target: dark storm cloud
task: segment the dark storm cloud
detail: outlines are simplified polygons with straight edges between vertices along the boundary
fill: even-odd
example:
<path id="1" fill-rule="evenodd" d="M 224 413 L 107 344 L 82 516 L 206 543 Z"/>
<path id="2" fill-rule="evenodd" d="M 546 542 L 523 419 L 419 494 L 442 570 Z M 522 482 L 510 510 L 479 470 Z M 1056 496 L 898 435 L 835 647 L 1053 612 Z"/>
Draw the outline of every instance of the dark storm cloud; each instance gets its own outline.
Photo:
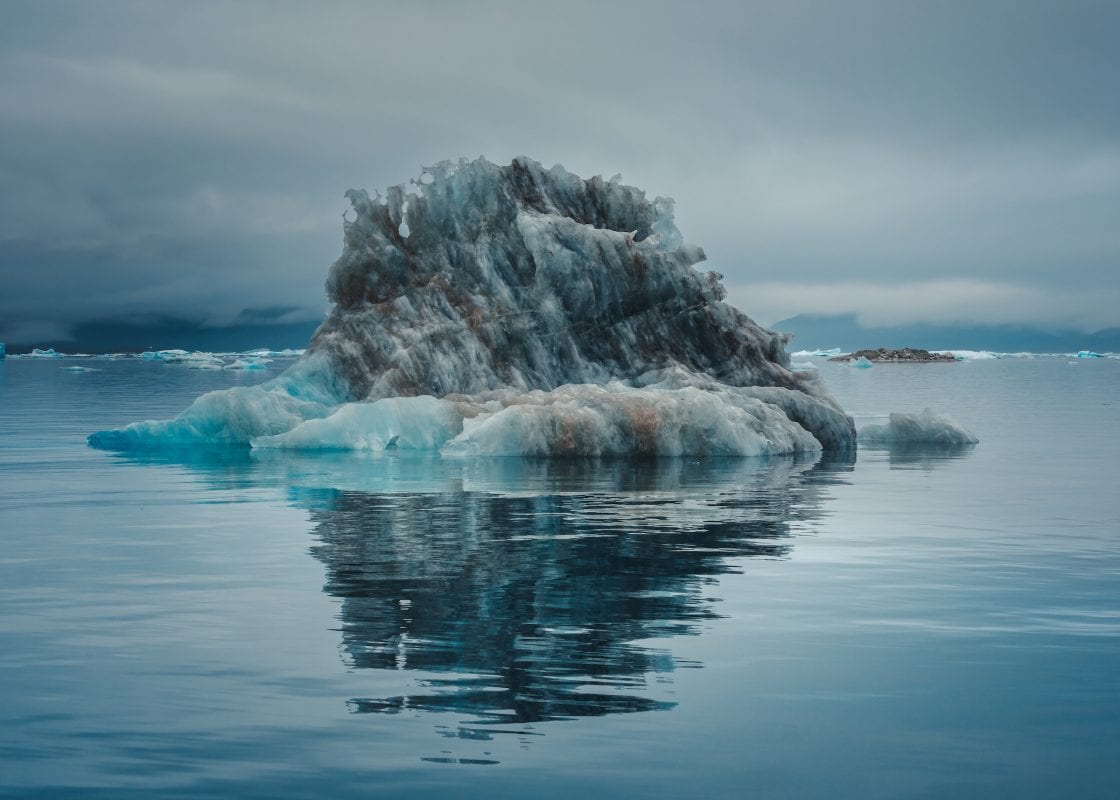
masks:
<path id="1" fill-rule="evenodd" d="M 680 3 L 583 4 L 481 3 L 345 4 L 91 4 L 7 3 L 0 39 L 0 271 L 0 337 L 34 339 L 81 322 L 142 312 L 224 323 L 250 308 L 286 308 L 285 320 L 322 314 L 324 270 L 340 249 L 344 189 L 401 183 L 435 160 L 482 154 L 500 162 L 522 153 L 585 174 L 622 172 L 627 181 L 678 200 L 678 221 L 687 238 L 703 245 L 741 308 L 767 321 L 798 311 L 834 310 L 936 319 L 1067 322 L 1099 327 L 1120 322 L 1120 103 L 1116 5 L 1084 3 Z"/>

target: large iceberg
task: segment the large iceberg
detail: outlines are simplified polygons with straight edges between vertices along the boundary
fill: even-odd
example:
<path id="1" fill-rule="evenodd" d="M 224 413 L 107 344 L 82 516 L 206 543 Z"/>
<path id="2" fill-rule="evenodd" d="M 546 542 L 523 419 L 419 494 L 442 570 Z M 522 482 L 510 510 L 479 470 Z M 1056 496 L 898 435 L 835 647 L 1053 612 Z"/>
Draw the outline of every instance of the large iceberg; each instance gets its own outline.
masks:
<path id="1" fill-rule="evenodd" d="M 548 169 L 525 157 L 502 167 L 480 158 L 427 167 L 411 189 L 394 185 L 384 198 L 353 189 L 347 193 L 355 218 L 344 220 L 344 249 L 326 279 L 332 308 L 301 358 L 281 376 L 258 386 L 208 393 L 173 420 L 137 423 L 90 436 L 91 445 L 115 449 L 197 443 L 308 449 L 435 449 L 447 454 L 556 455 L 758 455 L 849 448 L 855 444 L 855 426 L 811 373 L 790 370 L 786 335 L 765 330 L 726 302 L 720 274 L 693 269 L 706 258 L 701 248 L 685 243 L 674 222 L 672 201 L 599 176 L 584 180 L 558 166 Z"/>

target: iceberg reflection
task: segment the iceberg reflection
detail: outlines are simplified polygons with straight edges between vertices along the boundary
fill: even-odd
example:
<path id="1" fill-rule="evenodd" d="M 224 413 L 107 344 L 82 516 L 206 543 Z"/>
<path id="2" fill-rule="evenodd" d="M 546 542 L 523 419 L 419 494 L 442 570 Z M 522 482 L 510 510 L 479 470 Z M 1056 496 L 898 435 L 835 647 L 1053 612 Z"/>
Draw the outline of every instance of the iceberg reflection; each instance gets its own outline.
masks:
<path id="1" fill-rule="evenodd" d="M 599 463 L 493 459 L 464 466 L 462 489 L 431 493 L 336 490 L 322 496 L 312 512 L 318 544 L 311 550 L 327 569 L 326 593 L 341 599 L 343 655 L 355 669 L 416 670 L 417 691 L 398 696 L 354 698 L 350 705 L 355 712 L 397 713 L 404 710 L 467 713 L 475 723 L 523 723 L 673 707 L 668 672 L 698 664 L 680 661 L 656 641 L 698 632 L 702 623 L 718 616 L 705 587 L 712 577 L 737 571 L 739 558 L 779 558 L 789 554 L 791 526 L 820 515 L 824 486 L 851 465 L 832 461 L 660 461 Z"/>
<path id="2" fill-rule="evenodd" d="M 461 731 L 487 737 L 499 725 L 672 708 L 672 671 L 701 665 L 670 653 L 669 638 L 698 634 L 704 623 L 718 617 L 710 583 L 718 576 L 740 571 L 744 558 L 785 558 L 792 550 L 791 534 L 823 515 L 831 484 L 844 481 L 854 465 L 855 452 L 802 457 L 626 460 L 471 458 L 384 454 L 257 452 L 192 448 L 181 451 L 145 452 L 116 456 L 128 462 L 175 465 L 203 475 L 213 489 L 277 488 L 312 516 L 313 554 L 326 568 L 325 593 L 340 600 L 342 656 L 351 669 L 409 673 L 390 696 L 353 697 L 348 704 L 355 713 L 451 713 L 463 715 Z"/>

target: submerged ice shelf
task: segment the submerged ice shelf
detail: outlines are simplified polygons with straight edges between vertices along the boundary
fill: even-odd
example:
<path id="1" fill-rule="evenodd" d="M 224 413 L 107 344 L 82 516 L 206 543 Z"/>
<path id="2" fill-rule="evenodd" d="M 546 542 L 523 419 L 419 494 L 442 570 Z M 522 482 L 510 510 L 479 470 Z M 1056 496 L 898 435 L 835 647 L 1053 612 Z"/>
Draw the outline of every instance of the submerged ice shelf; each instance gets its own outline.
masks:
<path id="1" fill-rule="evenodd" d="M 306 449 L 436 449 L 448 454 L 553 455 L 760 455 L 853 447 L 854 424 L 810 372 L 791 370 L 786 335 L 768 331 L 725 302 L 720 274 L 693 269 L 705 257 L 701 248 L 685 243 L 673 220 L 673 202 L 614 180 L 588 179 L 520 157 L 506 167 L 479 160 L 442 163 L 425 170 L 411 192 L 392 186 L 384 199 L 354 189 L 347 193 L 355 217 L 344 222 L 344 250 L 327 275 L 327 293 L 334 306 L 300 359 L 281 375 L 263 384 L 208 393 L 173 420 L 141 422 L 90 436 L 93 446 L 118 449 L 178 444 L 219 444 Z"/>

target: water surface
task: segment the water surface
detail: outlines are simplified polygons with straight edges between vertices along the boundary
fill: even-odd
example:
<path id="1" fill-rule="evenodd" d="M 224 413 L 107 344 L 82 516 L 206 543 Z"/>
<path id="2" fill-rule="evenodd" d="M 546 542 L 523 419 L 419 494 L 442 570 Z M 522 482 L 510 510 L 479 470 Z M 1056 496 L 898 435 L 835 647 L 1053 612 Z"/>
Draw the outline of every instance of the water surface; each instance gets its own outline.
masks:
<path id="1" fill-rule="evenodd" d="M 124 456 L 88 449 L 84 435 L 138 419 L 172 416 L 201 392 L 267 376 L 136 361 L 0 360 L 0 795 L 46 797 L 424 797 L 428 796 L 861 797 L 1114 797 L 1120 795 L 1120 504 L 1115 493 L 1120 362 L 1058 358 L 851 368 L 815 361 L 833 392 L 860 423 L 929 405 L 974 429 L 981 445 L 951 452 L 866 450 L 847 458 L 606 462 L 191 451 Z"/>

